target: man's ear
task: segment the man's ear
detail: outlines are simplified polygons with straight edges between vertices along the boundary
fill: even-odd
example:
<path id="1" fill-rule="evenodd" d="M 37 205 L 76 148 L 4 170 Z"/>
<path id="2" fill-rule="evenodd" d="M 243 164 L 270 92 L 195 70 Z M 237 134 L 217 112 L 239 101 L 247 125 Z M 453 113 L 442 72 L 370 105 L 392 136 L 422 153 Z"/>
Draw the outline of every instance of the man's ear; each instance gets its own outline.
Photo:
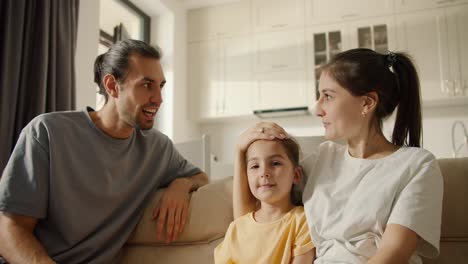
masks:
<path id="1" fill-rule="evenodd" d="M 119 86 L 117 81 L 115 77 L 111 74 L 106 74 L 103 79 L 103 83 L 105 88 L 108 95 L 112 97 L 117 98 L 119 94 Z"/>
<path id="2" fill-rule="evenodd" d="M 303 172 L 302 174 L 302 167 L 300 166 L 296 166 L 298 167 L 294 168 L 294 174 L 293 183 L 296 184 L 300 184 L 301 182 L 302 176 Z"/>
<path id="3" fill-rule="evenodd" d="M 362 111 L 363 116 L 364 116 L 373 111 L 374 111 L 378 103 L 379 99 L 377 92 L 373 91 L 372 91 L 363 96 Z"/>

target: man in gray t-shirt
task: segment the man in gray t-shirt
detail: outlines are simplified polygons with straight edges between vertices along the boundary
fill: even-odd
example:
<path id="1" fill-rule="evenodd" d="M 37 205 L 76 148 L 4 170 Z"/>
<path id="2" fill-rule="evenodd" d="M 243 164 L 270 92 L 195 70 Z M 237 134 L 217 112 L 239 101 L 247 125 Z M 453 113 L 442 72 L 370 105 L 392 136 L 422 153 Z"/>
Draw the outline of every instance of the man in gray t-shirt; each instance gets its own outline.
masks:
<path id="1" fill-rule="evenodd" d="M 152 193 L 161 186 L 169 186 L 154 212 L 156 216 L 155 228 L 159 237 L 164 236 L 167 242 L 174 241 L 183 229 L 186 219 L 190 192 L 207 182 L 207 176 L 181 156 L 167 137 L 153 128 L 154 117 L 162 102 L 161 90 L 166 82 L 161 68 L 159 51 L 141 41 L 125 40 L 116 44 L 107 52 L 97 58 L 95 64 L 95 80 L 107 101 L 102 109 L 51 113 L 38 116 L 24 128 L 0 180 L 0 254 L 10 263 L 110 263 L 118 261 L 118 253 L 139 220 Z M 164 225 L 168 231 L 162 235 Z"/>

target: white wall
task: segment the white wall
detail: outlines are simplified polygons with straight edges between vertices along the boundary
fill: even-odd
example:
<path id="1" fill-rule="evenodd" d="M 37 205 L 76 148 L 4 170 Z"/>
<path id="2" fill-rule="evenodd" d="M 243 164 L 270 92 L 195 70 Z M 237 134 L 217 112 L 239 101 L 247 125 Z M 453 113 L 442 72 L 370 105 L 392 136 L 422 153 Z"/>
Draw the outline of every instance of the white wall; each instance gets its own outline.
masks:
<path id="1" fill-rule="evenodd" d="M 94 61 L 98 53 L 99 29 L 99 1 L 90 0 L 80 1 L 79 10 L 77 42 L 75 61 L 76 73 L 76 109 L 82 109 L 88 106 L 95 107 L 96 103 L 96 86 L 94 83 L 94 78 L 93 69 Z"/>
<path id="2" fill-rule="evenodd" d="M 164 102 L 157 121 L 156 127 L 171 138 L 175 142 L 181 142 L 201 136 L 199 126 L 188 118 L 188 103 L 187 98 L 188 92 L 186 83 L 187 75 L 186 64 L 187 58 L 186 23 L 187 12 L 184 7 L 174 0 L 162 0 L 161 3 L 167 8 L 161 12 L 157 18 L 153 19 L 152 26 L 151 42 L 161 47 L 163 51 L 163 58 L 162 62 L 167 82 L 163 95 Z"/>

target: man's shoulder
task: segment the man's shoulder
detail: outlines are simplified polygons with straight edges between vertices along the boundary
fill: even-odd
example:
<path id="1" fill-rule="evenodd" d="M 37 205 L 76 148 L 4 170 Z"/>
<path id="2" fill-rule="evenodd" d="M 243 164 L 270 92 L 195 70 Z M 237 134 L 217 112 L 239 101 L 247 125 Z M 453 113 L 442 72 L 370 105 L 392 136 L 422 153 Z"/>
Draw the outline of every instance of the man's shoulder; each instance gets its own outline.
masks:
<path id="1" fill-rule="evenodd" d="M 54 112 L 44 113 L 37 116 L 31 120 L 30 124 L 43 124 L 47 125 L 55 123 L 58 123 L 69 120 L 73 120 L 82 119 L 84 115 L 82 111 L 56 111 L 58 112 Z"/>
<path id="2" fill-rule="evenodd" d="M 51 129 L 57 128 L 64 129 L 67 125 L 71 123 L 75 123 L 80 120 L 83 120 L 84 115 L 82 111 L 61 111 L 59 112 L 53 112 L 41 114 L 32 119 L 28 124 L 23 130 L 26 133 L 32 133 L 33 136 L 38 136 L 42 133 L 46 133 L 48 134 Z"/>

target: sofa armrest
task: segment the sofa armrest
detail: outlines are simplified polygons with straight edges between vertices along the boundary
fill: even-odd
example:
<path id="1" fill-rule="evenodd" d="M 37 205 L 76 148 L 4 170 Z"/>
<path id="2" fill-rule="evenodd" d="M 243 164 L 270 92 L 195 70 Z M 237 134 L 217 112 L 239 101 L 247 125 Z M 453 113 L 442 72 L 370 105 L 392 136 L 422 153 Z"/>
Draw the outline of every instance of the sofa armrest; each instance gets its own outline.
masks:
<path id="1" fill-rule="evenodd" d="M 229 224 L 233 221 L 232 206 L 232 177 L 222 179 L 212 182 L 200 188 L 191 194 L 189 210 L 189 218 L 185 226 L 184 230 L 176 241 L 171 243 L 172 245 L 177 244 L 181 244 L 208 243 L 224 236 Z M 152 220 L 152 215 L 154 208 L 161 197 L 165 189 L 161 189 L 156 192 L 150 200 L 149 204 L 146 209 L 143 216 L 127 242 L 127 244 L 133 244 L 166 245 L 164 241 L 156 239 L 156 222 Z"/>

